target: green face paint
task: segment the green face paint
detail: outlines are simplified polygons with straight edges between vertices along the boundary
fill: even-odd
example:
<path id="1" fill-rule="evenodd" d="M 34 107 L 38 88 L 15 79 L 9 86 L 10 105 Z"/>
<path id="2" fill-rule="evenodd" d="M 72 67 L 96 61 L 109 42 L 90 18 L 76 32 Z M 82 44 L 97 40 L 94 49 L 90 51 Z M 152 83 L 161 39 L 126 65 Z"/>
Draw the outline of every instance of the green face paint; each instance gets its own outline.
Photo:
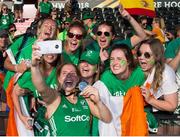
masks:
<path id="1" fill-rule="evenodd" d="M 123 66 L 127 65 L 127 61 L 125 60 L 120 60 L 119 62 L 121 66 Z"/>
<path id="2" fill-rule="evenodd" d="M 155 60 L 153 59 L 152 59 L 148 61 L 148 64 L 153 65 L 155 64 Z"/>

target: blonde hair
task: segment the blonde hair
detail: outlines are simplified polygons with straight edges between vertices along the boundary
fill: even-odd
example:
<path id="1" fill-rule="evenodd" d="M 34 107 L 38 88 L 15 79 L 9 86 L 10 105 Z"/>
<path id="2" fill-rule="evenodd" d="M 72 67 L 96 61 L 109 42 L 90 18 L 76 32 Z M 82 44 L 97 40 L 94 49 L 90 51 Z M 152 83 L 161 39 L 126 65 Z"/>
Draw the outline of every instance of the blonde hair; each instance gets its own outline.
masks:
<path id="1" fill-rule="evenodd" d="M 159 39 L 156 39 L 152 38 L 148 40 L 142 42 L 140 46 L 143 44 L 145 44 L 149 45 L 150 48 L 153 54 L 155 61 L 155 62 L 154 66 L 156 70 L 155 69 L 154 79 L 152 83 L 152 87 L 153 91 L 155 91 L 156 92 L 161 85 L 163 78 L 163 72 L 165 68 L 164 52 L 164 49 Z"/>

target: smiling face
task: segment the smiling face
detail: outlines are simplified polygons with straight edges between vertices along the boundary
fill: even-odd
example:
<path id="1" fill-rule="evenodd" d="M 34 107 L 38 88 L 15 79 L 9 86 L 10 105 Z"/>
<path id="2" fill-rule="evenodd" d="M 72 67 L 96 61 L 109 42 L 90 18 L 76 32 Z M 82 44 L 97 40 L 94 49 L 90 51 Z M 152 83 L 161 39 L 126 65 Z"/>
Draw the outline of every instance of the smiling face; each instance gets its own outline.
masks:
<path id="1" fill-rule="evenodd" d="M 139 49 L 138 53 L 137 54 L 139 63 L 141 67 L 144 72 L 150 72 L 152 69 L 155 63 L 155 59 L 149 45 L 145 43 L 144 44 L 143 43 Z"/>
<path id="2" fill-rule="evenodd" d="M 79 69 L 80 71 L 81 77 L 86 79 L 94 77 L 94 75 L 97 71 L 97 65 L 92 65 L 85 61 L 82 61 L 79 65 Z"/>
<path id="3" fill-rule="evenodd" d="M 128 63 L 124 53 L 121 49 L 116 49 L 112 51 L 110 57 L 110 65 L 111 71 L 114 73 L 112 74 L 119 75 L 128 74 L 129 69 L 128 67 Z"/>
<path id="4" fill-rule="evenodd" d="M 53 20 L 49 19 L 46 19 L 41 26 L 40 31 L 39 29 L 39 34 L 38 38 L 41 39 L 45 39 L 54 38 L 56 34 L 57 28 L 56 24 Z"/>
<path id="5" fill-rule="evenodd" d="M 111 28 L 112 30 L 111 26 L 105 25 L 107 24 L 103 24 L 99 26 L 96 34 L 97 38 L 97 41 L 100 47 L 104 48 L 108 48 L 106 47 L 110 46 L 111 41 L 114 39 L 114 36 L 111 31 L 112 31 Z"/>
<path id="6" fill-rule="evenodd" d="M 81 46 L 81 42 L 83 37 L 82 35 L 83 33 L 81 29 L 79 27 L 75 26 L 76 27 L 72 27 L 69 31 L 67 37 L 67 50 L 72 53 L 73 52 L 74 52 Z"/>
<path id="7" fill-rule="evenodd" d="M 60 76 L 59 74 L 58 79 L 59 83 L 63 86 L 62 87 L 65 91 L 66 92 L 70 92 L 74 91 L 74 90 L 76 86 L 79 81 L 79 78 L 75 67 L 71 64 L 68 64 L 64 65 L 61 69 Z"/>
<path id="8" fill-rule="evenodd" d="M 58 56 L 57 54 L 45 54 L 43 57 L 43 58 L 45 61 L 46 62 L 49 64 L 51 64 L 55 62 Z"/>

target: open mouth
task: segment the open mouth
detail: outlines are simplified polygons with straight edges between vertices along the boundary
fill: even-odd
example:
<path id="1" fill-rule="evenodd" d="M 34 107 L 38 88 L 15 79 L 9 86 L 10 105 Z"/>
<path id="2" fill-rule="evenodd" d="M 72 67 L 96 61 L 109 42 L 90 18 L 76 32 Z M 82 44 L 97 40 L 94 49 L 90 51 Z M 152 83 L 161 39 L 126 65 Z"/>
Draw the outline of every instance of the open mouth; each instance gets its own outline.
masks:
<path id="1" fill-rule="evenodd" d="M 64 82 L 64 86 L 67 87 L 71 87 L 75 84 L 73 83 L 75 82 L 71 81 L 68 80 Z"/>

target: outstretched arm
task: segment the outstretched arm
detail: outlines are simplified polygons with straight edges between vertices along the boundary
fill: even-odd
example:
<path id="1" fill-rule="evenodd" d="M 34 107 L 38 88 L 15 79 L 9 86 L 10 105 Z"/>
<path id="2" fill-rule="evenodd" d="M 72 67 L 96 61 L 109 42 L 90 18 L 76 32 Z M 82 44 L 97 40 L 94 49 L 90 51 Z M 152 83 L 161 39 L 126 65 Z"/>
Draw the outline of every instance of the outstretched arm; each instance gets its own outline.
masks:
<path id="1" fill-rule="evenodd" d="M 41 95 L 41 96 L 43 99 L 45 103 L 49 104 L 54 103 L 52 102 L 56 100 L 58 96 L 58 92 L 55 90 L 54 90 L 47 86 L 42 75 L 42 72 L 41 74 L 39 63 L 40 65 L 41 57 L 42 55 L 40 54 L 38 50 L 39 50 L 39 47 L 35 45 L 33 46 L 32 59 L 32 64 L 31 68 L 32 78 L 33 83 L 37 90 Z"/>
<path id="2" fill-rule="evenodd" d="M 129 21 L 129 22 L 132 26 L 134 29 L 136 33 L 136 35 L 132 36 L 131 39 L 131 43 L 133 47 L 135 46 L 142 41 L 146 39 L 147 36 L 146 35 L 145 31 L 143 29 L 135 19 L 124 9 L 120 10 L 119 8 L 120 14 L 121 12 L 122 17 Z"/>

